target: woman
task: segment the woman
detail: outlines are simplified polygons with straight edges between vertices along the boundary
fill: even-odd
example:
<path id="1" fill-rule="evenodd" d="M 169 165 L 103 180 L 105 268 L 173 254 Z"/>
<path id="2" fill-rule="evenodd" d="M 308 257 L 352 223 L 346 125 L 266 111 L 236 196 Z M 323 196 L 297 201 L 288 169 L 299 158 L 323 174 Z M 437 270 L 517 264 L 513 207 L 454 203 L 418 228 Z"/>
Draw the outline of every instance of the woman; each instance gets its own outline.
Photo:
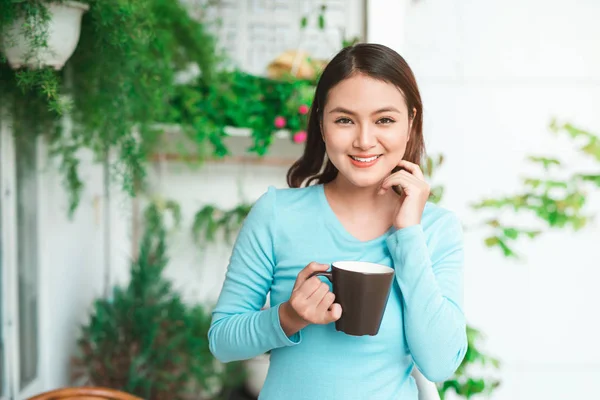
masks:
<path id="1" fill-rule="evenodd" d="M 415 365 L 430 381 L 443 381 L 452 375 L 463 359 L 467 348 L 465 317 L 462 310 L 463 252 L 461 225 L 453 213 L 427 202 L 430 192 L 419 165 L 425 150 L 422 131 L 422 102 L 412 71 L 401 56 L 383 45 L 358 44 L 344 49 L 327 65 L 318 83 L 308 122 L 308 137 L 303 156 L 291 167 L 287 176 L 290 189 L 270 189 L 256 203 L 244 223 L 234 247 L 223 288 L 213 315 L 209 337 L 211 352 L 222 362 L 247 359 L 271 350 L 271 361 L 268 376 L 259 398 L 266 400 L 329 400 L 338 399 L 417 400 L 418 393 L 411 371 Z M 334 323 L 343 312 L 328 284 L 310 274 L 328 269 L 331 263 L 340 260 L 363 260 L 386 265 L 395 268 L 395 280 L 377 336 L 352 336 L 335 330 Z M 271 307 L 261 311 L 269 291 Z"/>

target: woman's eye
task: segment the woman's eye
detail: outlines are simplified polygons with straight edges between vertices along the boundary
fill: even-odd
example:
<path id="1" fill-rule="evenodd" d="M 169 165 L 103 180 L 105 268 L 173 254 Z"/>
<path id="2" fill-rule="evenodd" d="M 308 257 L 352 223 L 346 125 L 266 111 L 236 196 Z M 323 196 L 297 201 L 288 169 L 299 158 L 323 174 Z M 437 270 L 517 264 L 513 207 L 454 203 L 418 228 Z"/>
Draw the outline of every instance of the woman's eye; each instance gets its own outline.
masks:
<path id="1" fill-rule="evenodd" d="M 352 121 L 350 119 L 346 118 L 340 118 L 335 121 L 338 124 L 347 125 L 352 123 Z"/>
<path id="2" fill-rule="evenodd" d="M 382 118 L 377 121 L 377 124 L 381 124 L 386 125 L 394 123 L 395 121 L 390 118 L 384 117 L 386 118 Z"/>

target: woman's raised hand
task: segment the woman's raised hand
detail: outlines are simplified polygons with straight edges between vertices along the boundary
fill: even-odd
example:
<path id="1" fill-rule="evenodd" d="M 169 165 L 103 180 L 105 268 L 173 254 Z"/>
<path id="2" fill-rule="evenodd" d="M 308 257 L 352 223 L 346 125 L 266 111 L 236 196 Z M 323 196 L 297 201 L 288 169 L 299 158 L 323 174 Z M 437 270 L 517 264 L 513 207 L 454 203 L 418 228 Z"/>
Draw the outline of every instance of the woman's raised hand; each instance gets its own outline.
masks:
<path id="1" fill-rule="evenodd" d="M 391 188 L 398 185 L 402 187 L 403 194 L 399 197 L 399 201 L 394 216 L 393 224 L 398 229 L 420 224 L 422 215 L 430 194 L 430 186 L 426 181 L 423 173 L 418 165 L 404 160 L 397 165 L 403 168 L 389 176 L 382 182 L 379 194 L 384 194 Z"/>

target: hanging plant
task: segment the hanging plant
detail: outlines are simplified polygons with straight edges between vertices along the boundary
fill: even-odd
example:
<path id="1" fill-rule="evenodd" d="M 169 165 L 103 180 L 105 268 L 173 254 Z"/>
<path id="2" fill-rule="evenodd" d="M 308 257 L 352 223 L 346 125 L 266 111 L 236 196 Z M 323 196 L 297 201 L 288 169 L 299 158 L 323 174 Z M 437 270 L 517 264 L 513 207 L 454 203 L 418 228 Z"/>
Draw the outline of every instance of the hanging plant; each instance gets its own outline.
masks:
<path id="1" fill-rule="evenodd" d="M 48 124 L 52 119 L 51 115 L 60 116 L 68 105 L 59 98 L 60 74 L 54 70 L 60 70 L 68 57 L 72 54 L 74 47 L 63 52 L 62 57 L 57 56 L 56 40 L 57 32 L 57 20 L 52 18 L 59 14 L 63 14 L 68 6 L 79 12 L 73 13 L 81 19 L 81 13 L 89 7 L 85 4 L 72 2 L 66 5 L 64 1 L 50 2 L 38 0 L 0 0 L 0 56 L 2 85 L 0 95 L 3 101 L 14 94 L 28 93 L 32 112 L 37 110 L 39 106 L 44 106 L 40 116 L 41 120 L 37 126 L 39 130 L 48 129 Z M 80 21 L 74 18 L 72 29 L 79 37 Z M 12 110 L 16 125 L 19 126 L 19 114 Z M 70 36 L 71 42 L 76 42 L 76 37 Z M 17 68 L 18 72 L 13 74 L 12 70 Z M 49 38 L 54 46 L 49 46 Z M 4 105 L 12 103 L 2 101 Z M 45 111 L 51 111 L 48 115 Z"/>
<path id="2" fill-rule="evenodd" d="M 58 70 L 62 68 L 75 49 L 79 38 L 82 14 L 89 9 L 88 5 L 80 2 L 72 1 L 57 1 L 50 3 L 35 1 L 16 0 L 12 2 L 22 5 L 14 9 L 19 17 L 13 20 L 12 25 L 7 25 L 2 36 L 2 47 L 10 65 L 14 70 L 26 66 L 33 69 L 47 66 Z"/>
<path id="3" fill-rule="evenodd" d="M 64 182 L 68 189 L 71 214 L 77 206 L 83 186 L 79 173 L 80 149 L 89 149 L 100 159 L 115 154 L 112 171 L 129 192 L 133 192 L 133 183 L 142 180 L 145 174 L 144 162 L 159 133 L 150 128 L 159 118 L 169 114 L 169 98 L 174 92 L 177 73 L 192 64 L 199 65 L 202 80 L 209 80 L 219 58 L 215 51 L 215 41 L 202 22 L 191 17 L 189 11 L 179 2 L 167 0 L 151 0 L 140 2 L 117 0 L 85 0 L 90 9 L 82 18 L 80 37 L 77 48 L 61 72 L 52 67 L 38 68 L 23 67 L 13 71 L 6 60 L 6 45 L 2 50 L 0 62 L 0 104 L 7 105 L 4 116 L 12 119 L 15 135 L 29 135 L 33 138 L 40 134 L 47 134 L 50 150 L 59 160 Z M 4 41 L 20 22 L 31 46 L 29 55 L 42 54 L 48 47 L 48 36 L 53 4 L 70 2 L 61 1 L 30 0 L 24 1 L 0 0 L 0 32 Z M 72 128 L 67 130 L 62 117 L 68 109 Z"/>

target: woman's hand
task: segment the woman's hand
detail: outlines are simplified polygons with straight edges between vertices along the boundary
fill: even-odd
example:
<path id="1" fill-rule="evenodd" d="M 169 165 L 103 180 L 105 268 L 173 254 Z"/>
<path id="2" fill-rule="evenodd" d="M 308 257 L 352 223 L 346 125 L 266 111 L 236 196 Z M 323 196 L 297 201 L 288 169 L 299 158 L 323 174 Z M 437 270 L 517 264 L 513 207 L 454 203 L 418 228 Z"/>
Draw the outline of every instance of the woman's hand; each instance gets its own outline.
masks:
<path id="1" fill-rule="evenodd" d="M 419 166 L 407 161 L 403 160 L 397 165 L 403 169 L 387 177 L 382 183 L 379 194 L 384 194 L 394 186 L 399 185 L 401 186 L 403 193 L 399 198 L 399 203 L 396 209 L 393 224 L 396 229 L 400 229 L 415 225 L 420 224 L 423 211 L 430 194 L 430 186 L 425 180 L 424 176 Z"/>
<path id="2" fill-rule="evenodd" d="M 308 325 L 311 324 L 328 324 L 337 320 L 341 317 L 342 310 L 340 305 L 336 303 L 334 305 L 335 296 L 329 289 L 329 285 L 323 282 L 316 276 L 311 277 L 312 273 L 329 270 L 329 265 L 310 262 L 298 275 L 290 299 L 279 307 L 279 314 L 281 326 L 287 336 L 291 336 Z"/>

